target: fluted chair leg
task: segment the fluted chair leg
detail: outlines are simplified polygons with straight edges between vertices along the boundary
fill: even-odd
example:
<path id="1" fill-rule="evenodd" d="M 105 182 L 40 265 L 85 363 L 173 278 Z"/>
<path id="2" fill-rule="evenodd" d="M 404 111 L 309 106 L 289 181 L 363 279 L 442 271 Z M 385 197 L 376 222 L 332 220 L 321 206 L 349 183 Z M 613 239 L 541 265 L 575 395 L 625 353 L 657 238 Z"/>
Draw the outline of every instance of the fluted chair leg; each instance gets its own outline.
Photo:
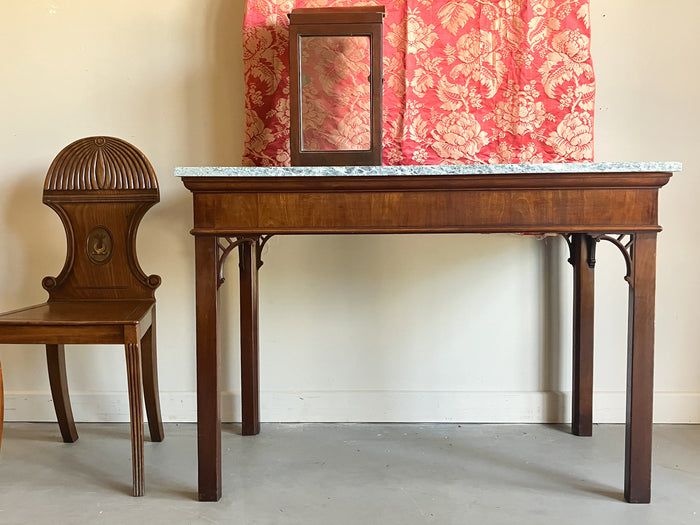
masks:
<path id="1" fill-rule="evenodd" d="M 75 442 L 78 438 L 78 435 L 73 416 L 68 389 L 66 373 L 64 344 L 46 344 L 46 351 L 49 379 L 55 412 L 61 433 L 64 442 L 69 443 Z"/>
<path id="2" fill-rule="evenodd" d="M 141 366 L 140 345 L 136 343 L 128 343 L 125 345 L 126 356 L 130 417 L 132 460 L 133 486 L 133 496 L 143 496 L 145 491 L 144 482 L 144 460 L 143 403 L 141 375 Z"/>

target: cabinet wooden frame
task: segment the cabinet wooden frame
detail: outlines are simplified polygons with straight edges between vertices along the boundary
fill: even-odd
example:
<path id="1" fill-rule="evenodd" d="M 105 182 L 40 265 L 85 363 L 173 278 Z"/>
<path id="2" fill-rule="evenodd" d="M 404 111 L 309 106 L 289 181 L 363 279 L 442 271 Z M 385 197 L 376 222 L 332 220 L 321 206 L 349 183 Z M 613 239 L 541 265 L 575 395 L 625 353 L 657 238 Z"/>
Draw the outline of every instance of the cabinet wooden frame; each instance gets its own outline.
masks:
<path id="1" fill-rule="evenodd" d="M 290 88 L 290 149 L 292 166 L 357 165 L 382 165 L 382 89 L 383 29 L 384 6 L 367 6 L 365 7 L 309 8 L 294 9 L 289 16 L 290 22 L 289 50 Z M 303 150 L 301 86 L 301 38 L 306 37 L 323 37 L 326 36 L 366 36 L 370 40 L 370 148 L 363 150 Z"/>

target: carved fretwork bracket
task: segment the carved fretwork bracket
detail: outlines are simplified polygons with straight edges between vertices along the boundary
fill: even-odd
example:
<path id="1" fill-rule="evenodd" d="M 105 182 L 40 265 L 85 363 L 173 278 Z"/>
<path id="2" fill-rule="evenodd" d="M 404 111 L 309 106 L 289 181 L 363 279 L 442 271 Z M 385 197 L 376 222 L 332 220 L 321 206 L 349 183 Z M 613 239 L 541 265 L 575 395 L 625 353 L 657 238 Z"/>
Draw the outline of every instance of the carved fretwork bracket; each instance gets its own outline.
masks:
<path id="1" fill-rule="evenodd" d="M 218 279 L 217 286 L 220 287 L 225 282 L 225 278 L 223 276 L 223 271 L 224 263 L 229 254 L 236 248 L 243 243 L 249 242 L 250 243 L 257 243 L 257 239 L 253 237 L 242 237 L 238 238 L 226 237 L 217 237 L 217 271 Z"/>
<path id="2" fill-rule="evenodd" d="M 262 257 L 262 251 L 265 245 L 274 235 L 270 234 L 271 235 L 263 235 L 258 238 L 258 243 L 256 252 L 257 256 L 256 258 L 258 270 L 263 264 Z"/>
<path id="3" fill-rule="evenodd" d="M 635 238 L 634 234 L 621 234 L 614 236 L 606 234 L 599 235 L 593 235 L 592 237 L 596 242 L 603 241 L 608 241 L 617 247 L 622 254 L 626 264 L 626 274 L 624 278 L 628 283 L 632 284 L 632 267 L 633 247 Z"/>
<path id="4" fill-rule="evenodd" d="M 588 249 L 587 263 L 590 268 L 594 268 L 596 261 L 595 257 L 596 249 L 596 239 L 587 234 L 584 233 Z M 562 234 L 562 236 L 565 240 L 569 248 L 569 252 L 570 256 L 567 262 L 573 266 L 575 263 L 574 257 L 573 234 Z"/>
<path id="5" fill-rule="evenodd" d="M 628 283 L 632 284 L 632 267 L 633 247 L 635 238 L 634 234 L 620 234 L 616 235 L 604 234 L 584 234 L 588 249 L 587 263 L 590 268 L 594 268 L 596 263 L 596 247 L 598 242 L 603 241 L 609 242 L 616 246 L 622 254 L 626 264 L 626 274 L 624 278 Z M 573 265 L 575 264 L 574 257 L 573 234 L 562 234 L 568 245 L 570 255 L 568 262 Z"/>
<path id="6" fill-rule="evenodd" d="M 251 235 L 253 236 L 233 237 L 217 237 L 217 247 L 218 251 L 217 262 L 218 288 L 224 283 L 223 271 L 224 263 L 229 254 L 236 248 L 246 243 L 251 244 L 254 248 L 256 262 L 259 269 L 263 264 L 262 257 L 262 250 L 265 245 L 273 235 Z"/>

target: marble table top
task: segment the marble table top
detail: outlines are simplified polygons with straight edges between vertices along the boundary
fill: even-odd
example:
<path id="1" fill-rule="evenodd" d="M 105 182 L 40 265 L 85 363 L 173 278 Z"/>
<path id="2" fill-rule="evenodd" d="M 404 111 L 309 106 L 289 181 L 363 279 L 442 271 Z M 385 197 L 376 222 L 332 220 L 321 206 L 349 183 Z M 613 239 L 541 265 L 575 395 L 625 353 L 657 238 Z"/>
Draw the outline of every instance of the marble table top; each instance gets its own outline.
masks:
<path id="1" fill-rule="evenodd" d="M 583 163 L 510 164 L 431 165 L 373 166 L 325 166 L 303 167 L 175 167 L 175 176 L 182 177 L 322 177 L 357 176 L 414 176 L 514 174 L 575 173 L 622 173 L 645 172 L 680 172 L 683 165 L 679 162 L 587 162 Z"/>

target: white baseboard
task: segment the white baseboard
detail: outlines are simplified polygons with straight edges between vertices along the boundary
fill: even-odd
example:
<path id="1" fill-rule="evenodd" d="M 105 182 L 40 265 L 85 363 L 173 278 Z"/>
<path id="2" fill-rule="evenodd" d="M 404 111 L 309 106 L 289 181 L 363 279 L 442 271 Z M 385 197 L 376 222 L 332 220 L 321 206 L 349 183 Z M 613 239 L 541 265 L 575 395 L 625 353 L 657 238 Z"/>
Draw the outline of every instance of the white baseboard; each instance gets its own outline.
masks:
<path id="1" fill-rule="evenodd" d="M 261 421 L 266 422 L 439 422 L 502 423 L 565 423 L 570 421 L 570 392 L 478 392 L 350 391 L 271 392 L 261 392 Z M 109 393 L 72 393 L 71 399 L 76 422 L 128 422 L 128 406 L 126 392 Z M 657 392 L 655 396 L 654 423 L 700 423 L 700 392 Z M 5 421 L 56 421 L 50 394 L 44 392 L 10 392 L 5 392 Z M 196 394 L 192 392 L 161 392 L 161 406 L 164 422 L 196 422 Z M 594 396 L 594 422 L 599 423 L 623 423 L 625 418 L 625 392 L 597 392 Z M 240 422 L 240 393 L 223 392 L 221 403 L 221 417 L 224 422 Z"/>

